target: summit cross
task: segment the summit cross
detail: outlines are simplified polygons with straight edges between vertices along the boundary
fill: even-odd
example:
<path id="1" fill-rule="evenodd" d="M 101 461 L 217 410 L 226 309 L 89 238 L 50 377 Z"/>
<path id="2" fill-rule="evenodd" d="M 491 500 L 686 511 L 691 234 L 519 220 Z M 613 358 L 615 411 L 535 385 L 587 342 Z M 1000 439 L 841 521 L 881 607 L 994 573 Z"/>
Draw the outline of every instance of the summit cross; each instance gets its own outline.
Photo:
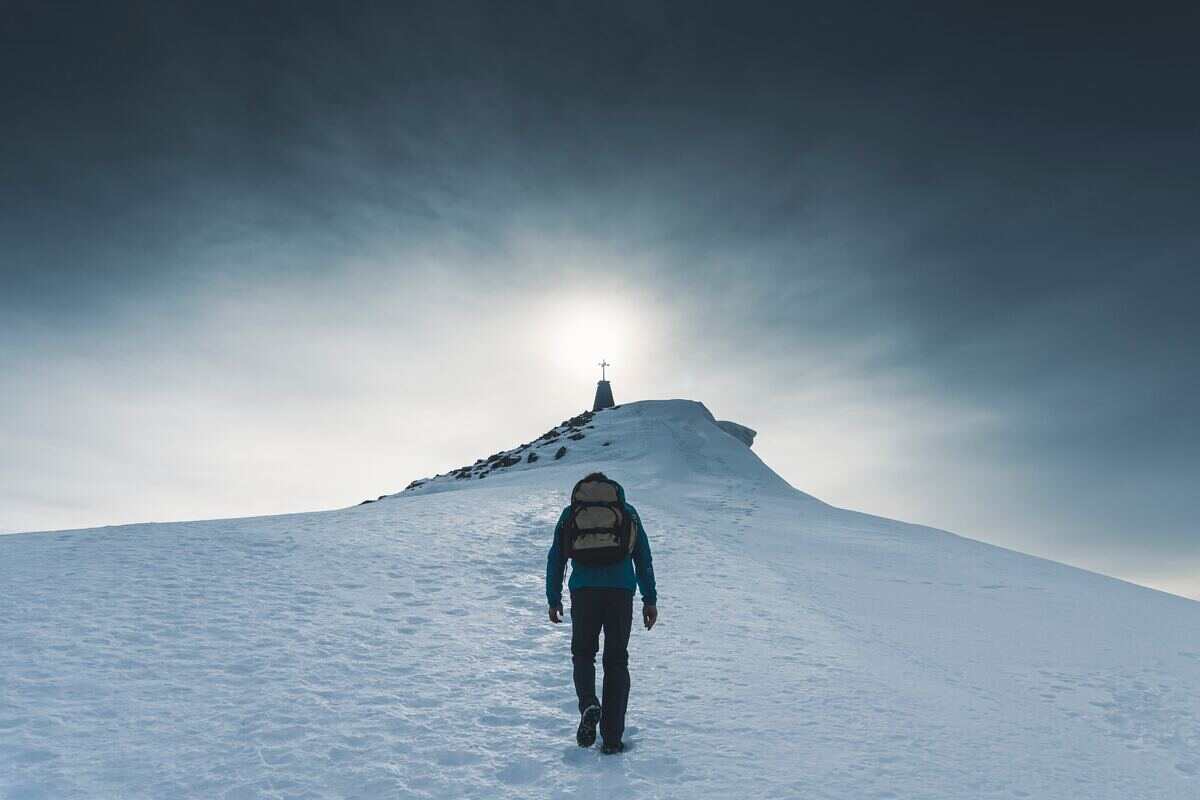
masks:
<path id="1" fill-rule="evenodd" d="M 612 365 L 605 360 L 601 360 L 603 361 L 598 364 L 602 369 L 602 380 L 606 380 L 606 375 L 605 371 L 606 367 Z"/>

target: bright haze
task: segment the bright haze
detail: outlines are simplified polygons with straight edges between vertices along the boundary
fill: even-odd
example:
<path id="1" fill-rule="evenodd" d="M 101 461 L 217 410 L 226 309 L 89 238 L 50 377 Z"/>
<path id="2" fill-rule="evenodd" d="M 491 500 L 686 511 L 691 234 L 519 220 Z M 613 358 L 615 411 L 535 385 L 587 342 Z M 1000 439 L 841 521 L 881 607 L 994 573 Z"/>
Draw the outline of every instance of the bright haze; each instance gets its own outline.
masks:
<path id="1" fill-rule="evenodd" d="M 171 4 L 21 4 L 5 10 L 0 57 L 0 530 L 8 532 L 297 511 L 349 505 L 530 439 L 588 405 L 604 357 L 617 401 L 687 397 L 760 432 L 753 449 L 791 484 L 833 504 L 926 524 L 1190 596 L 1200 596 L 1200 430 L 1196 420 L 1200 379 L 1200 171 L 1194 11 L 1175 17 L 1093 7 L 1084 15 L 840 5 L 639 3 L 393 4 L 346 12 L 334 4 Z"/>

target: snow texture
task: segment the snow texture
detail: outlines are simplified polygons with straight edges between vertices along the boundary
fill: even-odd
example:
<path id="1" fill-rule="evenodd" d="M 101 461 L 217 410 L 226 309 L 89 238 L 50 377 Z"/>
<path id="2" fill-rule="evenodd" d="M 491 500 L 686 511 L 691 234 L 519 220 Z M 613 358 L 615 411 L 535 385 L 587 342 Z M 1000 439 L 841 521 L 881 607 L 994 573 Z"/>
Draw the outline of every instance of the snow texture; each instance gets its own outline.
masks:
<path id="1" fill-rule="evenodd" d="M 543 444 L 544 457 L 468 480 L 443 475 L 378 502 L 338 511 L 250 519 L 132 526 L 0 538 L 0 798 L 99 798 L 1056 798 L 1189 800 L 1200 795 L 1200 604 L 926 528 L 833 508 L 790 487 L 693 401 L 651 401 L 604 410 L 583 425 L 584 438 Z M 577 714 L 570 680 L 569 627 L 547 622 L 542 571 L 554 521 L 575 479 L 600 468 L 625 484 L 654 544 L 661 619 L 654 631 L 634 629 L 626 754 L 606 757 L 573 744 Z M 569 443 L 562 460 L 547 456 Z"/>

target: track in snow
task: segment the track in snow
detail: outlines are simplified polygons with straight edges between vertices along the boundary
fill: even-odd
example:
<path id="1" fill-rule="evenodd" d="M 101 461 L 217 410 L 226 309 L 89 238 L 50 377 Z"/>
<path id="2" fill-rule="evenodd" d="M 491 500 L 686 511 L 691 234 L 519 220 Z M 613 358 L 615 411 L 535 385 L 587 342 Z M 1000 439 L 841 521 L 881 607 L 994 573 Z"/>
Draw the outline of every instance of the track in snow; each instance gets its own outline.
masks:
<path id="1" fill-rule="evenodd" d="M 972 798 L 1193 798 L 1200 789 L 1200 607 L 1195 603 L 931 530 L 834 509 L 788 488 L 730 436 L 712 433 L 693 404 L 632 404 L 598 416 L 596 433 L 563 462 L 411 493 L 340 512 L 0 537 L 0 797 L 513 798 L 521 797 Z M 646 522 L 659 578 L 662 619 L 651 634 L 636 626 L 631 642 L 630 751 L 616 758 L 575 747 L 568 628 L 546 622 L 541 576 L 552 527 L 573 479 L 596 465 L 623 482 Z"/>

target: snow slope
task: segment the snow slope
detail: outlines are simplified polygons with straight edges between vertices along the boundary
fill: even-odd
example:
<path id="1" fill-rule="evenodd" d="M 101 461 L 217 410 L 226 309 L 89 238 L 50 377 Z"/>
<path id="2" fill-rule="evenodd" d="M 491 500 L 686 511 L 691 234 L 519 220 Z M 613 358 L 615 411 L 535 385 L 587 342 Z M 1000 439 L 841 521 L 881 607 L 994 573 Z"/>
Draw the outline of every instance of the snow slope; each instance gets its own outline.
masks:
<path id="1" fill-rule="evenodd" d="M 580 426 L 585 438 L 528 446 L 542 457 L 471 478 L 439 477 L 377 503 L 323 513 L 0 537 L 0 797 L 7 798 L 878 798 L 1194 798 L 1200 795 L 1200 607 L 1197 603 L 933 530 L 833 508 L 788 486 L 696 402 L 656 400 L 605 410 Z M 575 747 L 568 628 L 546 622 L 541 574 L 554 520 L 573 481 L 595 467 L 623 482 L 647 525 L 660 584 L 660 626 L 633 632 L 627 754 L 613 758 Z"/>

